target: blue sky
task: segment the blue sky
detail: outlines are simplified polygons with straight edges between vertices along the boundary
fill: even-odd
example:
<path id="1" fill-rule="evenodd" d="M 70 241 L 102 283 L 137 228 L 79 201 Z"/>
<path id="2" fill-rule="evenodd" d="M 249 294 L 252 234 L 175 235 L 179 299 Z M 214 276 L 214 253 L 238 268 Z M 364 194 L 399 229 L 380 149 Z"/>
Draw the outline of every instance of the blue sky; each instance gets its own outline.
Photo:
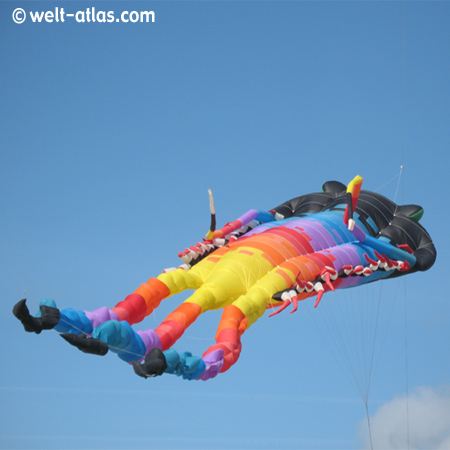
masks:
<path id="1" fill-rule="evenodd" d="M 304 302 L 295 315 L 264 316 L 244 334 L 242 356 L 233 369 L 209 382 L 188 382 L 169 375 L 144 381 L 114 355 L 96 357 L 76 351 L 54 333 L 26 334 L 10 312 L 15 302 L 26 296 L 33 312 L 42 297 L 54 298 L 59 306 L 86 309 L 114 305 L 147 279 L 178 263 L 177 252 L 203 237 L 209 225 L 208 188 L 213 190 L 219 224 L 232 220 L 251 208 L 269 209 L 294 196 L 319 190 L 324 181 L 334 179 L 347 183 L 358 173 L 365 178 L 364 185 L 402 203 L 418 203 L 426 209 L 422 221 L 438 248 L 438 259 L 431 271 L 383 283 L 369 403 L 375 449 L 407 448 L 407 427 L 410 431 L 410 448 L 449 448 L 450 425 L 448 344 L 450 324 L 445 262 L 448 251 L 448 184 L 450 129 L 449 2 L 365 2 L 259 1 L 53 2 L 1 1 L 0 6 L 1 189 L 0 316 L 2 368 L 0 374 L 1 410 L 0 449 L 164 449 L 281 449 L 343 450 L 368 448 L 365 404 L 346 373 L 326 315 L 338 307 L 341 330 L 354 329 L 350 342 L 359 342 L 360 323 L 345 312 L 344 306 L 358 299 L 372 305 L 379 297 L 379 286 L 349 294 L 327 294 L 315 311 L 312 302 Z M 14 24 L 11 13 L 19 6 L 27 12 L 53 10 L 57 5 L 73 13 L 93 6 L 108 11 L 155 10 L 156 23 L 26 23 Z M 199 354 L 211 344 L 220 314 L 211 312 L 200 318 L 175 348 Z M 141 327 L 155 327 L 188 293 L 166 301 Z M 370 348 L 354 359 L 366 359 Z M 424 418 L 433 417 L 434 429 Z"/>

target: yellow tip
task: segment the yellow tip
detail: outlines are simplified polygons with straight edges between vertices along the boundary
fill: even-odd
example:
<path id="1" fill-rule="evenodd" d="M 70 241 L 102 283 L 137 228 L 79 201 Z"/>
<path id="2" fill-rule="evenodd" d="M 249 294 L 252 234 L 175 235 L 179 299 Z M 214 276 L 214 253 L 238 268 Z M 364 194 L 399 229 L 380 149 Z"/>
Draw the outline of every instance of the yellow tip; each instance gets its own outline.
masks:
<path id="1" fill-rule="evenodd" d="M 347 192 L 352 193 L 353 193 L 355 188 L 358 186 L 360 190 L 360 188 L 363 181 L 363 179 L 361 176 L 357 175 L 348 185 L 347 190 Z"/>

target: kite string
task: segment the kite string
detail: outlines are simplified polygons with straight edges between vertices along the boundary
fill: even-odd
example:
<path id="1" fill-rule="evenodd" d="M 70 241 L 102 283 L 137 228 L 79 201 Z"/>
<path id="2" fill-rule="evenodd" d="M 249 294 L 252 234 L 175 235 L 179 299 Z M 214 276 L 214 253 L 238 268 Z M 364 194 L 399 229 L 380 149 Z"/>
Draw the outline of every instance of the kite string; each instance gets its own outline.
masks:
<path id="1" fill-rule="evenodd" d="M 375 327 L 373 334 L 372 353 L 370 359 L 370 363 L 368 381 L 365 403 L 366 414 L 368 427 L 370 446 L 371 450 L 373 450 L 373 445 L 370 418 L 368 404 L 369 396 L 369 392 L 372 379 L 375 350 L 378 325 L 382 295 L 382 284 L 380 284 L 376 316 Z"/>
<path id="2" fill-rule="evenodd" d="M 396 188 L 394 199 L 394 203 L 396 203 L 400 185 L 402 186 L 402 194 L 404 197 L 404 189 L 403 176 L 402 178 L 403 172 L 403 167 L 404 169 L 403 163 L 400 167 L 400 171 L 398 175 L 397 187 Z"/>
<path id="3" fill-rule="evenodd" d="M 406 0 L 403 0 L 402 7 L 403 16 L 402 25 L 402 131 L 401 154 L 402 162 L 401 169 L 403 169 L 404 162 L 405 146 L 405 89 L 406 47 Z M 409 380 L 408 341 L 408 317 L 407 306 L 406 283 L 405 279 L 403 284 L 404 288 L 404 312 L 405 352 L 405 378 L 406 400 L 406 427 L 407 449 L 410 450 L 409 408 Z M 402 194 L 402 200 L 404 203 L 404 180 L 399 178 L 399 182 L 397 188 L 396 197 L 399 187 L 401 180 Z"/>
<path id="4" fill-rule="evenodd" d="M 373 450 L 372 434 L 371 429 L 371 425 L 369 412 L 368 405 L 368 401 L 365 401 L 365 405 L 366 413 L 368 427 L 370 446 L 371 450 Z"/>
<path id="5" fill-rule="evenodd" d="M 410 446 L 409 412 L 409 372 L 408 349 L 408 316 L 407 305 L 406 284 L 406 280 L 403 280 L 404 288 L 404 304 L 405 340 L 404 347 L 405 345 L 405 372 L 406 406 L 406 422 L 407 442 L 407 446 L 408 450 L 409 450 Z"/>

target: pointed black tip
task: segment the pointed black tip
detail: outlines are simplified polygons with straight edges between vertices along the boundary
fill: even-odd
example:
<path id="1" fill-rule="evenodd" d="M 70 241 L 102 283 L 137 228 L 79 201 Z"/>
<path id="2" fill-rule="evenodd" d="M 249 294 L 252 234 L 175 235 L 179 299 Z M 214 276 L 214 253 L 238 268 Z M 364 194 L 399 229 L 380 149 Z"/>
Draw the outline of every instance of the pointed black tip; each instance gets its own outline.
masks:
<path id="1" fill-rule="evenodd" d="M 40 307 L 41 317 L 32 317 L 26 304 L 26 299 L 22 299 L 14 305 L 12 312 L 17 319 L 20 320 L 26 332 L 34 332 L 38 334 L 43 330 L 48 330 L 54 328 L 59 323 L 60 317 L 60 313 L 58 309 L 53 307 L 42 305 Z"/>
<path id="2" fill-rule="evenodd" d="M 13 309 L 13 313 L 16 318 L 21 322 L 26 332 L 34 332 L 38 334 L 42 331 L 42 327 L 41 318 L 36 318 L 30 315 L 29 310 L 26 304 L 26 299 L 22 299 L 14 305 Z"/>
<path id="3" fill-rule="evenodd" d="M 14 305 L 12 312 L 17 319 L 21 320 L 26 317 L 29 316 L 29 311 L 26 305 L 26 299 L 22 299 Z"/>

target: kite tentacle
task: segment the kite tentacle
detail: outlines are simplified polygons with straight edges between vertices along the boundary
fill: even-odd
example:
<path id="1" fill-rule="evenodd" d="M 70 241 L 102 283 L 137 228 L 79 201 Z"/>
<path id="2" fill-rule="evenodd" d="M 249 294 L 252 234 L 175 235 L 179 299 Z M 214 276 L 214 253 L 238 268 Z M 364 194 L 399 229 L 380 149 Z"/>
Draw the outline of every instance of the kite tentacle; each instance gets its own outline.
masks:
<path id="1" fill-rule="evenodd" d="M 248 321 L 244 313 L 236 305 L 232 304 L 225 307 L 220 321 L 216 335 L 216 344 L 212 346 L 204 353 L 202 358 L 206 362 L 207 369 L 200 378 L 206 380 L 215 376 L 220 373 L 227 371 L 238 359 L 242 348 L 241 337 L 248 325 Z"/>

